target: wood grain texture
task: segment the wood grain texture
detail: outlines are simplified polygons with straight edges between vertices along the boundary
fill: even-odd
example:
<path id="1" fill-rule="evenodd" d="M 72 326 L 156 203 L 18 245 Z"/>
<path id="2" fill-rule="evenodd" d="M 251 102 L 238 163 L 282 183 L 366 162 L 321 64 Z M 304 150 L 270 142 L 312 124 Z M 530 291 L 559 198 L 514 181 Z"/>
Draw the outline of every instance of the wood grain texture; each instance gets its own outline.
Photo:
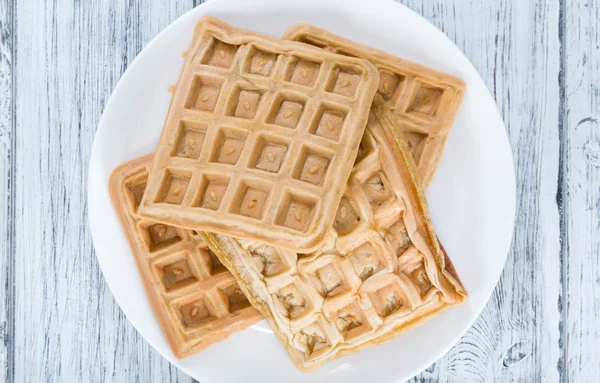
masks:
<path id="1" fill-rule="evenodd" d="M 14 382 L 67 381 L 128 382 L 143 381 L 188 381 L 192 380 L 172 366 L 148 345 L 124 317 L 106 285 L 96 261 L 87 222 L 86 202 L 87 168 L 94 135 L 104 106 L 122 73 L 147 42 L 171 22 L 193 6 L 193 1 L 101 1 L 16 1 L 15 18 L 16 37 L 15 86 L 15 102 L 18 137 L 15 150 L 17 197 L 15 203 L 16 250 L 14 279 L 17 283 L 14 312 Z"/>
<path id="2" fill-rule="evenodd" d="M 12 6 L 8 1 L 0 0 L 0 382 L 8 381 L 9 377 L 10 341 L 12 334 L 12 304 L 10 291 L 12 291 L 12 237 L 11 206 L 12 198 L 11 194 L 13 181 L 12 174 L 12 91 Z"/>
<path id="3" fill-rule="evenodd" d="M 143 340 L 121 312 L 106 285 L 96 261 L 87 224 L 86 188 L 88 163 L 93 139 L 103 108 L 121 75 L 147 42 L 171 22 L 202 1 L 196 0 L 54 0 L 22 1 L 0 0 L 0 196 L 0 239 L 0 382 L 77 381 L 152 381 L 189 382 L 193 380 L 168 363 Z M 485 310 L 465 336 L 448 354 L 415 378 L 413 382 L 597 381 L 600 374 L 600 139 L 600 9 L 597 2 L 572 0 L 397 0 L 423 15 L 446 33 L 475 65 L 495 98 L 506 123 L 514 155 L 517 178 L 517 217 L 513 245 L 502 278 Z"/>
<path id="4" fill-rule="evenodd" d="M 563 216 L 563 255 L 565 292 L 564 303 L 565 316 L 564 331 L 566 380 L 571 382 L 598 381 L 600 374 L 600 87 L 600 6 L 597 1 L 585 1 L 567 0 L 563 10 L 563 63 L 564 99 L 565 103 L 562 129 L 563 133 L 563 164 L 562 173 L 563 183 L 560 196 L 564 203 Z"/>
<path id="5" fill-rule="evenodd" d="M 412 381 L 488 382 L 493 381 L 559 381 L 561 373 L 557 368 L 562 352 L 559 343 L 559 323 L 561 316 L 557 304 L 560 292 L 559 235 L 559 215 L 555 198 L 557 187 L 559 140 L 558 124 L 559 88 L 558 84 L 560 48 L 558 32 L 559 3 L 544 0 L 521 2 L 509 1 L 468 1 L 457 0 L 444 2 L 432 1 L 406 1 L 407 5 L 423 15 L 446 33 L 467 56 L 481 74 L 497 103 L 507 127 L 513 151 L 517 180 L 517 216 L 512 248 L 499 284 L 482 314 L 460 342 L 444 357 Z"/>

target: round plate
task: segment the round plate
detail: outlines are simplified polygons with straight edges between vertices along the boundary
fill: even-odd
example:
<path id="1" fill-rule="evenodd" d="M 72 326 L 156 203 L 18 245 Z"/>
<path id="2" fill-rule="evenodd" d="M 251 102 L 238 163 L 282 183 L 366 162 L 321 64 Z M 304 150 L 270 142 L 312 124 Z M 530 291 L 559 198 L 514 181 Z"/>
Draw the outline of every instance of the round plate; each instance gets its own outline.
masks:
<path id="1" fill-rule="evenodd" d="M 468 329 L 486 304 L 500 276 L 510 245 L 514 222 L 516 189 L 511 152 L 503 124 L 493 100 L 479 75 L 467 59 L 447 37 L 424 19 L 404 6 L 385 0 L 372 1 L 356 0 L 244 0 L 220 0 L 209 2 L 192 10 L 174 22 L 146 46 L 123 75 L 106 107 L 96 135 L 90 163 L 88 193 L 90 223 L 97 256 L 107 282 L 116 300 L 128 318 L 149 343 L 172 363 L 201 382 L 273 381 L 284 378 L 289 382 L 323 380 L 345 382 L 370 380 L 379 381 L 400 381 L 410 378 L 442 356 Z M 451 133 L 442 159 L 427 194 L 432 217 L 439 236 L 450 256 L 469 294 L 467 301 L 394 340 L 330 362 L 314 372 L 304 374 L 294 367 L 283 348 L 264 321 L 187 359 L 178 360 L 172 353 L 151 308 L 129 247 L 110 200 L 107 184 L 111 171 L 123 162 L 154 151 L 170 101 L 169 86 L 175 83 L 183 62 L 182 55 L 190 43 L 196 21 L 204 15 L 215 16 L 235 27 L 259 32 L 278 37 L 295 23 L 311 23 L 353 40 L 455 75 L 467 81 L 467 92 Z"/>

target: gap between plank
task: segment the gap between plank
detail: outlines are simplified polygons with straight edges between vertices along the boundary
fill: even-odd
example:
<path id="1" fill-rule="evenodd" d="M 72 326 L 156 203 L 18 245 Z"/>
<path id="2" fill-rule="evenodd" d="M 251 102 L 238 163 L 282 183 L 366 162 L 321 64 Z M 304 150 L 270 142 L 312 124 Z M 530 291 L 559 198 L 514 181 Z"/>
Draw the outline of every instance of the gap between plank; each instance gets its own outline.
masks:
<path id="1" fill-rule="evenodd" d="M 565 329 L 567 325 L 567 311 L 566 307 L 567 303 L 567 265 L 565 258 L 568 251 L 568 238 L 566 234 L 567 226 L 565 220 L 565 170 L 567 161 L 566 140 L 568 132 L 565 128 L 567 124 L 566 101 L 566 86 L 565 82 L 566 76 L 566 45 L 566 0 L 559 0 L 559 6 L 558 27 L 559 49 L 559 74 L 558 78 L 559 88 L 558 130 L 559 140 L 559 156 L 557 190 L 556 199 L 559 217 L 560 246 L 559 255 L 559 263 L 561 271 L 560 278 L 561 290 L 557 305 L 560 312 L 559 329 L 559 347 L 562 348 L 562 354 L 557 364 L 557 368 L 561 382 L 566 382 L 568 377 L 567 370 L 567 333 Z"/>
<path id="2" fill-rule="evenodd" d="M 14 370 L 15 354 L 14 350 L 15 322 L 15 278 L 14 274 L 15 266 L 15 251 L 16 247 L 15 226 L 15 210 L 16 190 L 15 185 L 16 165 L 15 161 L 16 137 L 15 77 L 15 61 L 16 57 L 15 40 L 15 11 L 16 0 L 12 0 L 9 5 L 11 57 L 10 69 L 11 87 L 11 150 L 10 157 L 9 194 L 8 212 L 10 222 L 8 230 L 9 239 L 8 282 L 8 327 L 7 331 L 8 337 L 8 354 L 7 358 L 8 362 L 7 375 L 8 382 L 14 382 Z"/>

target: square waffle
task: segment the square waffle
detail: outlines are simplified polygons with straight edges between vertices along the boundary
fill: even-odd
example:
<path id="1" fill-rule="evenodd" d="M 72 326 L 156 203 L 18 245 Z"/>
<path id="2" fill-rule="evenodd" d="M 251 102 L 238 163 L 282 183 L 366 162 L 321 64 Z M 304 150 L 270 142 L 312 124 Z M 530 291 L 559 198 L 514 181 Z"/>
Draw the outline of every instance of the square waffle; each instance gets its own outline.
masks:
<path id="1" fill-rule="evenodd" d="M 380 74 L 378 93 L 387 101 L 388 105 L 396 115 L 400 127 L 407 139 L 423 185 L 426 190 L 430 182 L 441 158 L 448 135 L 463 98 L 465 84 L 461 79 L 394 56 L 384 52 L 356 43 L 314 26 L 306 24 L 301 24 L 293 27 L 285 33 L 282 39 L 301 42 L 340 54 L 367 59 L 376 66 Z"/>
<path id="2" fill-rule="evenodd" d="M 376 68 L 367 61 L 335 54 L 294 42 L 286 42 L 249 32 L 234 29 L 215 19 L 205 17 L 199 21 L 177 85 L 159 143 L 140 211 L 146 217 L 175 226 L 217 232 L 248 239 L 259 240 L 298 251 L 306 251 L 316 248 L 332 223 L 365 127 L 369 109 L 379 81 Z"/>
<path id="3" fill-rule="evenodd" d="M 460 304 L 467 294 L 439 245 L 430 220 L 424 195 L 419 183 L 415 165 L 394 114 L 390 111 L 382 97 L 378 95 L 375 99 L 358 156 L 337 212 L 335 220 L 319 250 L 307 255 L 246 240 L 237 240 L 223 235 L 202 233 L 208 244 L 234 275 L 253 306 L 260 310 L 285 346 L 294 364 L 302 370 L 311 370 L 336 357 L 356 351 L 367 345 L 380 343 L 393 338 L 450 306 Z"/>
<path id="4" fill-rule="evenodd" d="M 173 352 L 179 358 L 186 357 L 229 337 L 233 333 L 243 330 L 262 319 L 260 313 L 252 307 L 232 276 L 202 239 L 199 233 L 143 219 L 136 212 L 147 184 L 148 170 L 152 160 L 152 154 L 123 164 L 114 170 L 109 182 L 111 198 L 129 242 L 151 304 Z"/>

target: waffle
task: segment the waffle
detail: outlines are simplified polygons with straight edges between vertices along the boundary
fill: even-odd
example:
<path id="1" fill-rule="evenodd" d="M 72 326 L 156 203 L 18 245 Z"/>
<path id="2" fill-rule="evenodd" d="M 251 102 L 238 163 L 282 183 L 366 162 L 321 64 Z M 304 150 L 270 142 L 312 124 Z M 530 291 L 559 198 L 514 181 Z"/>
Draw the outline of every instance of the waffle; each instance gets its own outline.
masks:
<path id="1" fill-rule="evenodd" d="M 231 28 L 216 19 L 204 18 L 199 21 L 172 100 L 140 210 L 142 215 L 167 224 L 192 229 L 213 231 L 247 239 L 260 240 L 297 251 L 306 251 L 316 248 L 332 223 L 364 131 L 370 105 L 377 89 L 379 79 L 377 69 L 367 61 L 335 54 L 294 42 L 288 42 Z"/>
<path id="2" fill-rule="evenodd" d="M 384 98 L 397 117 L 398 123 L 407 139 L 423 185 L 426 190 L 441 159 L 446 140 L 463 98 L 465 83 L 458 78 L 394 56 L 384 52 L 356 43 L 314 26 L 306 24 L 301 24 L 293 27 L 285 33 L 282 39 L 302 42 L 340 54 L 367 59 L 378 68 L 380 75 L 378 93 Z"/>
<path id="3" fill-rule="evenodd" d="M 406 141 L 397 125 L 397 121 L 382 97 L 376 96 L 356 162 L 337 212 L 335 220 L 324 241 L 324 246 L 314 253 L 302 254 L 246 240 L 238 240 L 219 234 L 202 233 L 208 244 L 237 279 L 242 289 L 254 306 L 260 310 L 285 346 L 294 364 L 301 370 L 311 370 L 336 357 L 356 351 L 370 344 L 377 344 L 393 338 L 450 306 L 460 304 L 467 295 L 452 267 L 446 260 L 435 236 L 423 192 L 418 183 L 415 166 Z"/>
<path id="4" fill-rule="evenodd" d="M 148 173 L 147 168 L 152 160 L 152 154 L 126 163 L 115 169 L 109 181 L 110 193 L 116 210 L 131 247 L 152 307 L 174 354 L 179 358 L 189 356 L 246 328 L 262 319 L 258 311 L 252 307 L 232 276 L 205 243 L 198 232 L 186 230 L 142 219 L 136 212 L 147 182 Z"/>

